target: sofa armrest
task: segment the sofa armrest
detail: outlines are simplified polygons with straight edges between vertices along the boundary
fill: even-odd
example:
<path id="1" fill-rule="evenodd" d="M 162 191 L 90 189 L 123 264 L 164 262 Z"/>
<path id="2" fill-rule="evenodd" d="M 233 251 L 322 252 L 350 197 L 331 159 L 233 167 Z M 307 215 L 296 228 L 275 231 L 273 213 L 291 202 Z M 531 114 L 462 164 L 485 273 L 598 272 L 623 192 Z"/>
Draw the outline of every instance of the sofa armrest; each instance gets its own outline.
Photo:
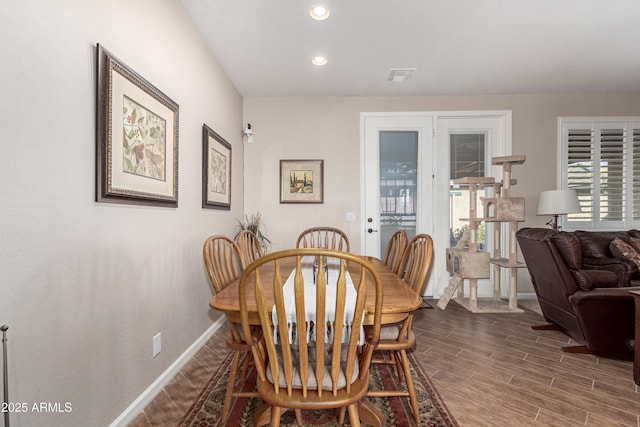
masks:
<path id="1" fill-rule="evenodd" d="M 594 270 L 571 270 L 572 274 L 578 286 L 581 290 L 588 291 L 592 290 L 595 288 L 609 288 L 618 287 L 619 278 L 616 272 L 606 269 L 596 269 Z"/>
<path id="2" fill-rule="evenodd" d="M 634 354 L 634 348 L 633 344 L 635 327 L 635 304 L 633 296 L 629 293 L 630 289 L 640 291 L 640 287 L 630 287 L 626 288 L 601 288 L 590 291 L 579 291 L 568 298 L 574 307 L 576 315 L 581 325 L 585 338 L 587 347 L 595 354 L 625 360 L 633 360 Z"/>
<path id="3" fill-rule="evenodd" d="M 617 276 L 618 280 L 617 287 L 628 287 L 630 280 L 639 273 L 638 266 L 632 261 L 624 259 L 610 258 L 585 258 L 583 260 L 583 269 L 588 270 L 608 270 L 614 272 Z"/>

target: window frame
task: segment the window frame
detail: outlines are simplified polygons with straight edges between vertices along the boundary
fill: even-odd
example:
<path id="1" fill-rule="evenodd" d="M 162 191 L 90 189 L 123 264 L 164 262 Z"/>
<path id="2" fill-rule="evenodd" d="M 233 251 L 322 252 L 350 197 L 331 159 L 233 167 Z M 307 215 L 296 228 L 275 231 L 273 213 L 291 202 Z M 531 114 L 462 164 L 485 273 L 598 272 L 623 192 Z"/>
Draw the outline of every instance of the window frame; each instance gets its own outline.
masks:
<path id="1" fill-rule="evenodd" d="M 559 189 L 569 189 L 569 141 L 568 136 L 569 130 L 591 129 L 594 149 L 600 148 L 602 140 L 600 132 L 604 129 L 619 129 L 624 130 L 623 136 L 624 154 L 623 190 L 622 197 L 624 208 L 622 219 L 609 221 L 600 219 L 599 216 L 601 203 L 600 179 L 592 178 L 594 208 L 590 220 L 572 220 L 569 215 L 561 219 L 564 228 L 573 230 L 580 229 L 605 230 L 627 228 L 640 228 L 640 214 L 636 220 L 633 219 L 634 189 L 634 152 L 636 163 L 640 165 L 640 151 L 638 150 L 640 142 L 640 116 L 593 117 L 583 116 L 579 117 L 558 117 L 558 126 Z M 597 160 L 601 158 L 602 151 L 597 151 L 591 158 Z M 600 165 L 596 165 L 594 173 L 600 176 Z M 635 173 L 637 181 L 640 176 L 638 169 Z"/>

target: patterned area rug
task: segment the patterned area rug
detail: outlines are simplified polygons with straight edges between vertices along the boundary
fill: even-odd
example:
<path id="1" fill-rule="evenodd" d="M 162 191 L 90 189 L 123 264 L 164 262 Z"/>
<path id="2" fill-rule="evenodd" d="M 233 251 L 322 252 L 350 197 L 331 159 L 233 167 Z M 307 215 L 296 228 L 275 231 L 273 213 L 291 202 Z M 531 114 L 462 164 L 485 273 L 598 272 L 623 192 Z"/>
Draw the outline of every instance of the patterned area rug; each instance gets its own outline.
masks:
<path id="1" fill-rule="evenodd" d="M 408 356 L 420 411 L 420 424 L 415 423 L 408 400 L 404 397 L 377 398 L 367 398 L 380 409 L 385 418 L 384 426 L 407 426 L 458 427 L 457 423 L 442 400 L 431 381 L 411 352 Z M 253 416 L 263 402 L 257 398 L 237 398 L 232 408 L 227 424 L 220 421 L 226 387 L 229 377 L 230 366 L 232 358 L 231 354 L 223 362 L 218 371 L 210 380 L 179 425 L 183 427 L 203 427 L 234 426 L 254 427 Z M 380 390 L 384 384 L 386 389 L 394 389 L 398 387 L 398 379 L 387 365 L 371 364 L 370 390 Z M 324 427 L 337 426 L 337 410 L 303 411 L 304 425 Z M 286 427 L 297 426 L 293 411 L 288 411 L 281 417 L 281 426 Z M 255 384 L 255 370 L 248 379 L 247 384 Z M 348 415 L 344 425 L 349 425 Z"/>

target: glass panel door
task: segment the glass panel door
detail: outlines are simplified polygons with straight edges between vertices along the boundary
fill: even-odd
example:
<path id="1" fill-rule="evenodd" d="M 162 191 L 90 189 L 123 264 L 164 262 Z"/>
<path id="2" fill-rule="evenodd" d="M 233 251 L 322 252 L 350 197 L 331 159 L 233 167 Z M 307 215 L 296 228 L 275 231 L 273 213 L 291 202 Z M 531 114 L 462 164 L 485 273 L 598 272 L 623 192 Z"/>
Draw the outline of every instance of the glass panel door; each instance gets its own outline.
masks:
<path id="1" fill-rule="evenodd" d="M 418 131 L 382 131 L 378 134 L 380 139 L 379 156 L 380 184 L 379 194 L 380 198 L 380 239 L 379 258 L 383 258 L 386 247 L 392 235 L 397 231 L 401 229 L 407 233 L 409 240 L 415 236 L 416 232 L 417 197 L 418 167 Z"/>
<path id="2" fill-rule="evenodd" d="M 362 128 L 363 132 L 362 145 L 364 164 L 362 179 L 363 185 L 363 251 L 365 255 L 382 259 L 391 235 L 399 229 L 404 229 L 410 239 L 419 233 L 433 233 L 433 219 L 433 136 L 432 117 L 421 113 L 403 113 L 378 115 L 373 113 L 363 115 Z M 425 287 L 425 294 L 433 293 L 428 281 Z"/>
<path id="3" fill-rule="evenodd" d="M 449 167 L 451 184 L 450 191 L 450 219 L 449 223 L 450 237 L 450 247 L 455 247 L 465 231 L 469 226 L 468 221 L 461 220 L 461 218 L 468 218 L 470 201 L 468 187 L 453 184 L 453 180 L 468 177 L 482 177 L 487 175 L 485 145 L 486 133 L 451 133 L 449 137 L 450 147 L 450 163 Z M 478 226 L 476 237 L 478 250 L 486 250 L 486 222 L 481 222 Z M 476 206 L 482 206 L 480 198 L 484 196 L 484 191 L 478 191 L 477 195 Z"/>

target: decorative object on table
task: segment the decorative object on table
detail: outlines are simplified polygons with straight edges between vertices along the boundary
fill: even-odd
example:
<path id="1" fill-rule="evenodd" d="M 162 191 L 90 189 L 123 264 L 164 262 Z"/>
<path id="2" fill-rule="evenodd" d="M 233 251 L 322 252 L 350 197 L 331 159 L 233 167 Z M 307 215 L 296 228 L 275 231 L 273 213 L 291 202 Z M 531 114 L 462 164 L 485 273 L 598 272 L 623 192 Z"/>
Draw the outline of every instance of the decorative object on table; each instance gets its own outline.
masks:
<path id="1" fill-rule="evenodd" d="M 469 218 L 461 218 L 470 224 L 454 248 L 446 248 L 447 271 L 451 273 L 451 277 L 437 304 L 438 308 L 445 309 L 450 299 L 457 293 L 455 301 L 474 313 L 522 312 L 517 303 L 517 269 L 527 267 L 524 263 L 518 262 L 515 235 L 518 229 L 518 223 L 525 220 L 524 198 L 511 196 L 511 187 L 517 183 L 512 177 L 511 170 L 513 165 L 523 164 L 527 158 L 524 154 L 491 158 L 491 163 L 502 167 L 502 181 L 496 182 L 494 177 L 464 177 L 453 180 L 453 184 L 469 188 Z M 478 232 L 483 221 L 493 223 L 493 253 L 478 249 Z M 478 298 L 478 280 L 493 278 L 493 296 L 489 298 Z M 508 305 L 501 298 L 501 272 L 503 268 L 509 270 Z M 482 208 L 479 212 L 477 207 L 478 191 L 484 188 L 493 188 L 493 197 L 480 197 Z M 501 249 L 501 235 L 505 227 L 509 244 Z M 469 282 L 469 298 L 464 297 L 464 280 Z"/>
<path id="2" fill-rule="evenodd" d="M 232 147 L 225 139 L 210 128 L 205 124 L 203 124 L 203 141 L 202 206 L 204 208 L 221 209 L 230 210 L 231 204 L 231 161 Z"/>
<path id="3" fill-rule="evenodd" d="M 407 354 L 418 402 L 420 414 L 420 424 L 416 423 L 412 415 L 411 409 L 406 400 L 390 397 L 367 399 L 381 411 L 385 419 L 384 425 L 411 426 L 431 426 L 454 427 L 459 425 L 442 399 L 431 380 L 420 363 L 411 351 Z M 231 354 L 221 364 L 217 371 L 208 381 L 196 400 L 178 425 L 182 427 L 218 427 L 229 425 L 244 427 L 253 426 L 254 415 L 263 402 L 257 398 L 238 398 L 231 409 L 228 423 L 223 422 L 220 416 L 224 399 L 226 383 L 228 383 L 231 360 Z M 390 367 L 383 365 L 370 365 L 370 390 L 378 390 L 385 384 L 402 387 L 396 376 L 392 374 Z M 335 410 L 313 411 L 302 411 L 304 426 L 337 426 Z M 281 427 L 290 427 L 297 426 L 294 413 L 285 413 L 281 419 Z M 254 390 L 248 385 L 255 383 L 256 373 L 253 369 L 244 387 L 245 391 Z"/>
<path id="4" fill-rule="evenodd" d="M 546 223 L 547 226 L 551 226 L 554 230 L 559 230 L 558 221 L 559 215 L 562 215 L 581 212 L 581 207 L 575 190 L 566 189 L 564 190 L 556 190 L 542 191 L 539 196 L 537 211 L 537 215 L 553 215 L 552 219 Z"/>
<path id="5" fill-rule="evenodd" d="M 280 203 L 323 203 L 323 193 L 324 181 L 323 170 L 324 160 L 280 160 Z"/>
<path id="6" fill-rule="evenodd" d="M 314 257 L 313 272 L 313 283 L 315 286 L 317 279 L 319 265 L 319 261 L 318 257 Z M 325 280 L 328 284 L 329 280 L 328 269 L 328 265 L 329 264 L 325 263 L 323 268 L 325 277 Z"/>
<path id="7" fill-rule="evenodd" d="M 261 249 L 262 255 L 267 254 L 272 243 L 268 237 L 264 233 L 265 226 L 260 212 L 250 213 L 245 214 L 243 221 L 237 219 L 238 225 L 238 232 L 235 237 L 236 241 L 243 230 L 247 230 L 253 233 L 258 239 Z"/>
<path id="8" fill-rule="evenodd" d="M 98 44 L 97 49 L 96 188 L 96 202 L 123 203 L 178 207 L 178 104 Z"/>

